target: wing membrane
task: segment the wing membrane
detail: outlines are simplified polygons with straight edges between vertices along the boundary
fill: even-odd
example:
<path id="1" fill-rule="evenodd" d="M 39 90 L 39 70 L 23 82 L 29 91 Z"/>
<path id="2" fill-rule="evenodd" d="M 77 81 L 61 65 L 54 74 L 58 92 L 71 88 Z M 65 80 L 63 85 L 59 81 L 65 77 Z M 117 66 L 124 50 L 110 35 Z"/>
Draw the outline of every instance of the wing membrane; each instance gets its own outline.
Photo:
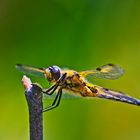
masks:
<path id="1" fill-rule="evenodd" d="M 17 63 L 16 68 L 26 74 L 34 75 L 35 76 L 44 77 L 44 70 L 42 68 L 38 68 L 30 66 L 19 64 L 18 65 Z"/>
<path id="2" fill-rule="evenodd" d="M 65 93 L 65 91 L 62 96 L 62 99 L 65 100 L 73 100 L 82 99 L 82 96 L 78 95 L 80 96 L 73 94 L 69 93 Z M 54 93 L 54 94 L 50 96 L 46 95 L 42 95 L 44 96 L 44 99 L 50 99 L 50 100 L 54 99 L 57 93 Z"/>
<path id="3" fill-rule="evenodd" d="M 91 75 L 96 78 L 113 79 L 111 80 L 119 78 L 122 74 L 123 76 L 124 70 L 123 69 L 118 66 L 117 66 L 113 64 L 108 64 L 97 68 L 93 70 L 89 70 L 80 72 L 79 74 L 83 76 L 86 76 Z"/>

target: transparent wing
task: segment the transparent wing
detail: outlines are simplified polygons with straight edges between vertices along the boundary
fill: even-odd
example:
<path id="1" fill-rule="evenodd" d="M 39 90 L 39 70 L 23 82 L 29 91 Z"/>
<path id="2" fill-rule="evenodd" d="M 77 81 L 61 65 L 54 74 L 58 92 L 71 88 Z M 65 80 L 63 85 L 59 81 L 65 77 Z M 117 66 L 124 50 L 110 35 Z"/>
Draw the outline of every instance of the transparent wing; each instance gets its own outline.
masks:
<path id="1" fill-rule="evenodd" d="M 65 92 L 67 93 L 63 92 L 62 97 L 63 100 L 76 100 L 74 99 L 78 100 L 76 99 L 81 99 L 84 97 L 80 96 L 73 94 L 69 93 Z M 43 94 L 43 98 L 46 100 L 51 99 L 49 100 L 53 100 L 55 97 L 57 93 L 54 93 L 54 94 L 50 96 L 45 94 Z"/>
<path id="2" fill-rule="evenodd" d="M 26 74 L 30 74 L 35 76 L 44 77 L 44 70 L 42 68 L 38 68 L 26 65 L 18 64 L 17 63 L 16 68 Z"/>
<path id="3" fill-rule="evenodd" d="M 79 72 L 80 75 L 85 77 L 86 76 L 91 75 L 96 78 L 113 79 L 111 80 L 119 78 L 120 76 L 124 74 L 124 70 L 118 66 L 117 66 L 113 64 L 108 64 L 97 68 L 93 70 L 90 70 Z"/>
<path id="4" fill-rule="evenodd" d="M 97 91 L 97 96 L 96 97 L 107 99 L 114 100 L 127 103 L 136 105 L 140 106 L 140 100 L 137 99 L 123 93 L 123 92 L 112 90 L 97 86 L 93 87 L 96 88 L 98 92 Z"/>

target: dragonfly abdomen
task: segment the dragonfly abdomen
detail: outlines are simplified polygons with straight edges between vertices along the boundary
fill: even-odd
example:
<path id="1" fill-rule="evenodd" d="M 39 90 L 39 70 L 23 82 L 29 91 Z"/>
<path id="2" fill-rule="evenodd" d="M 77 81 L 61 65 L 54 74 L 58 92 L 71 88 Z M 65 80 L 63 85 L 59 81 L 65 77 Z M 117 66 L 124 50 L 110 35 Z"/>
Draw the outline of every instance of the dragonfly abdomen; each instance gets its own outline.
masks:
<path id="1" fill-rule="evenodd" d="M 105 88 L 100 88 L 99 93 L 98 95 L 97 93 L 97 97 L 102 98 L 114 100 L 123 102 L 131 104 L 140 106 L 140 100 L 134 98 L 128 95 L 123 94 L 122 92 L 110 90 Z"/>

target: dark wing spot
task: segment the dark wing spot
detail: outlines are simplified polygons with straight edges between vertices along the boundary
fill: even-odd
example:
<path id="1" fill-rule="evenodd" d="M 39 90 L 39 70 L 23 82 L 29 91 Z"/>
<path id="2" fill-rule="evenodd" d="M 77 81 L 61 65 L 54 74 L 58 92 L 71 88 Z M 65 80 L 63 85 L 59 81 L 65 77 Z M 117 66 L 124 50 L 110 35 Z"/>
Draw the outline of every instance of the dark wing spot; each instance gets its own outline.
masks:
<path id="1" fill-rule="evenodd" d="M 95 69 L 98 71 L 101 71 L 101 68 L 99 67 Z"/>
<path id="2" fill-rule="evenodd" d="M 108 64 L 110 66 L 114 66 L 114 64 L 110 64 L 112 63 Z"/>
<path id="3" fill-rule="evenodd" d="M 23 65 L 21 64 L 16 64 L 16 66 L 20 66 L 19 67 Z"/>
<path id="4" fill-rule="evenodd" d="M 106 88 L 102 88 L 106 91 L 108 91 L 110 90 Z"/>
<path id="5" fill-rule="evenodd" d="M 41 70 L 45 70 L 45 68 L 37 68 Z"/>

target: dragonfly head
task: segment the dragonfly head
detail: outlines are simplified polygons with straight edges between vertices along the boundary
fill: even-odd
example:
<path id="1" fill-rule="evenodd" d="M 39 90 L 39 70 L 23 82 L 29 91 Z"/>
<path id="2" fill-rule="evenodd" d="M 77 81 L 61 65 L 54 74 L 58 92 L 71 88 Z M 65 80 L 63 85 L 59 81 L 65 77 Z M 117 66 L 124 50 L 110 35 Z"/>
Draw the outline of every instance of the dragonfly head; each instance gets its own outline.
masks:
<path id="1" fill-rule="evenodd" d="M 56 81 L 60 78 L 62 74 L 61 69 L 57 66 L 52 66 L 46 69 L 45 70 L 45 76 L 48 80 L 48 81 L 52 82 L 50 81 Z"/>

